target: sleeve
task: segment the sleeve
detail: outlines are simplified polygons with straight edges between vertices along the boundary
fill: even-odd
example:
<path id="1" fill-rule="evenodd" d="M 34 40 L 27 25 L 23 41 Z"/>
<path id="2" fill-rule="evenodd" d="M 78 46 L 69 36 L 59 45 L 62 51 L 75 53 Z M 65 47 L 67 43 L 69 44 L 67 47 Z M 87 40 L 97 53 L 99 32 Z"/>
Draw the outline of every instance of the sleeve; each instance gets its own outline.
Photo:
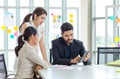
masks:
<path id="1" fill-rule="evenodd" d="M 53 60 L 53 64 L 57 64 L 61 65 L 59 64 L 64 65 L 71 65 L 70 61 L 72 60 L 70 59 L 60 58 L 60 56 L 59 52 L 62 52 L 60 51 L 59 51 L 57 45 L 56 44 L 52 42 L 52 48 Z"/>
<path id="2" fill-rule="evenodd" d="M 79 53 L 81 57 L 84 56 L 85 50 L 85 48 L 82 41 L 81 43 L 80 47 L 81 45 Z"/>
<path id="3" fill-rule="evenodd" d="M 34 49 L 29 49 L 27 54 L 27 58 L 32 61 L 36 63 L 37 64 L 41 65 L 43 68 L 47 69 L 48 67 L 48 63 L 41 59 L 37 53 Z"/>

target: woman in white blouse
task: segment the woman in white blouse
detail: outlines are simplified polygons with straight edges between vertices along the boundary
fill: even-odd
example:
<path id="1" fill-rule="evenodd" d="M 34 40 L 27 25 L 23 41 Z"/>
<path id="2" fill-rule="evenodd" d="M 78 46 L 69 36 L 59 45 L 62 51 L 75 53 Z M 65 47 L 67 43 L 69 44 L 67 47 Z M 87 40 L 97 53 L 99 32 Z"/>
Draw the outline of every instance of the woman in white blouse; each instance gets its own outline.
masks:
<path id="1" fill-rule="evenodd" d="M 18 63 L 17 72 L 15 76 L 17 78 L 21 78 L 19 79 L 24 78 L 33 78 L 35 66 L 38 65 L 39 65 L 43 68 L 47 69 L 48 67 L 48 63 L 40 58 L 38 54 L 38 52 L 36 48 L 37 43 L 38 45 L 39 40 L 38 33 L 36 29 L 34 27 L 30 26 L 26 28 L 22 36 L 21 34 L 18 38 L 18 45 L 15 49 L 15 52 L 18 57 Z"/>
<path id="2" fill-rule="evenodd" d="M 48 61 L 45 48 L 44 41 L 44 31 L 42 25 L 45 20 L 47 16 L 47 12 L 44 8 L 40 7 L 36 7 L 38 8 L 34 8 L 36 9 L 32 12 L 34 13 L 30 13 L 24 17 L 24 19 L 21 25 L 20 26 L 20 32 L 23 33 L 26 27 L 31 26 L 35 27 L 37 29 L 40 41 L 39 42 L 37 46 L 38 51 L 42 53 L 38 53 L 40 54 L 40 57 L 41 55 L 43 59 L 48 62 Z"/>

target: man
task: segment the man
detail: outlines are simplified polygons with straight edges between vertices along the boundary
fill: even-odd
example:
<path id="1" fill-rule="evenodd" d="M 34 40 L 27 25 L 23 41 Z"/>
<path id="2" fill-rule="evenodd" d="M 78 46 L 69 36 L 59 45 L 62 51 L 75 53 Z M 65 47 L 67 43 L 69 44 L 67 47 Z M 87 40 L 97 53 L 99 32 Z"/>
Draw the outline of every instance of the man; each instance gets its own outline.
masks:
<path id="1" fill-rule="evenodd" d="M 53 60 L 53 64 L 65 65 L 69 65 L 76 64 L 79 62 L 81 61 L 79 60 L 83 60 L 82 63 L 83 61 L 84 65 L 90 64 L 90 61 L 87 60 L 90 58 L 90 54 L 89 53 L 85 55 L 85 49 L 82 42 L 78 40 L 74 39 L 73 34 L 73 27 L 70 23 L 66 22 L 67 23 L 63 23 L 61 27 L 61 36 L 63 37 L 59 37 L 59 38 L 52 41 L 52 48 Z"/>

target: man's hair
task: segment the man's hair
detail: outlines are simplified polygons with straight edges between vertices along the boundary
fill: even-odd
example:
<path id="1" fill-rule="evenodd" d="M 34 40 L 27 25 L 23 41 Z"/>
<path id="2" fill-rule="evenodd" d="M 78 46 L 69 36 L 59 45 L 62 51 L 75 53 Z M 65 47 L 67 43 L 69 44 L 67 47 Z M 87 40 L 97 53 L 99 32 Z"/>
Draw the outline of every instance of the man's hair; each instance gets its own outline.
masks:
<path id="1" fill-rule="evenodd" d="M 66 22 L 62 24 L 61 28 L 61 32 L 64 33 L 64 31 L 73 30 L 73 27 L 70 23 Z"/>

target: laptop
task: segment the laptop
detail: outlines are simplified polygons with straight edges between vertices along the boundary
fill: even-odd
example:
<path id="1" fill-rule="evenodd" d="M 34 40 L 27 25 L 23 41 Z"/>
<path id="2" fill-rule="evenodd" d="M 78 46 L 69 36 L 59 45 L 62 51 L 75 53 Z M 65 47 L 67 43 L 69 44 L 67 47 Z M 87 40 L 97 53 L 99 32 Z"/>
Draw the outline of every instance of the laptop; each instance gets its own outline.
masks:
<path id="1" fill-rule="evenodd" d="M 0 54 L 0 79 L 4 79 L 7 78 L 7 71 L 5 62 L 4 55 L 5 54 Z"/>

